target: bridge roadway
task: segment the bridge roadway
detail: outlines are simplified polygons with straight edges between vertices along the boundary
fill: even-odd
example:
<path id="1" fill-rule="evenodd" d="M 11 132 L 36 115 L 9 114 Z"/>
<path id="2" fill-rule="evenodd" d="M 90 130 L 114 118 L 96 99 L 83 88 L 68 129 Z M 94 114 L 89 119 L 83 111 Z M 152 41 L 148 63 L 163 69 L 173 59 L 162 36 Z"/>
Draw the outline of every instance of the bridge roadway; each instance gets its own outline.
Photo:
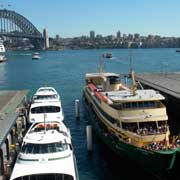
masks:
<path id="1" fill-rule="evenodd" d="M 140 82 L 141 84 L 152 88 L 164 93 L 177 99 L 180 99 L 180 72 L 175 72 L 171 73 L 148 73 L 136 74 L 135 76 L 135 80 Z"/>

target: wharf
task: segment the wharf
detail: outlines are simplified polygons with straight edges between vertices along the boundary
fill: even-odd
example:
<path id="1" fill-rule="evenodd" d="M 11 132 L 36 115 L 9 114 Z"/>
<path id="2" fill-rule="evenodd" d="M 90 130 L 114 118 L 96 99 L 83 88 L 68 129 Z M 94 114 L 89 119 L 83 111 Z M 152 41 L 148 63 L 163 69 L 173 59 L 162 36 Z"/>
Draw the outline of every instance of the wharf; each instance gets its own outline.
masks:
<path id="1" fill-rule="evenodd" d="M 174 72 L 172 73 L 148 73 L 136 74 L 135 76 L 135 80 L 140 82 L 143 85 L 150 87 L 159 91 L 166 94 L 166 95 L 171 96 L 177 99 L 180 99 L 180 72 Z"/>
<path id="2" fill-rule="evenodd" d="M 25 115 L 21 116 L 22 111 L 21 111 L 24 107 L 26 100 L 28 91 L 27 90 L 17 91 L 8 91 L 2 90 L 4 91 L 0 91 L 0 180 L 9 177 L 9 171 L 7 171 L 7 167 L 9 164 L 11 168 L 15 160 L 16 151 L 15 149 L 11 149 L 11 147 L 15 147 L 16 141 L 17 143 L 18 133 L 18 126 L 21 121 L 25 121 Z"/>
<path id="3" fill-rule="evenodd" d="M 15 123 L 16 120 L 19 114 L 19 111 L 17 111 L 18 105 L 19 107 L 24 100 L 27 94 L 27 91 L 23 90 L 25 91 L 0 91 L 0 146 L 1 146 L 5 139 L 12 127 Z"/>

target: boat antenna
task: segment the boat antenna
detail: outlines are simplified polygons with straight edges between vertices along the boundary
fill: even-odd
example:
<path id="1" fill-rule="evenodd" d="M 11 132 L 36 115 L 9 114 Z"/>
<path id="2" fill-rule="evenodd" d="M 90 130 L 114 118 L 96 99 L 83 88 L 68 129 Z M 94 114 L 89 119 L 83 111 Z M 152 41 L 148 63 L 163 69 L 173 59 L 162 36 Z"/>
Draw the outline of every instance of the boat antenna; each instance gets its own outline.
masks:
<path id="1" fill-rule="evenodd" d="M 132 60 L 132 55 L 130 52 L 130 76 L 132 80 L 132 87 L 131 88 L 134 96 L 136 93 L 135 92 L 137 89 L 137 84 L 135 80 L 135 74 L 133 69 Z"/>
<path id="2" fill-rule="evenodd" d="M 103 59 L 100 58 L 99 63 L 98 71 L 99 73 L 103 73 L 104 71 L 104 63 Z"/>

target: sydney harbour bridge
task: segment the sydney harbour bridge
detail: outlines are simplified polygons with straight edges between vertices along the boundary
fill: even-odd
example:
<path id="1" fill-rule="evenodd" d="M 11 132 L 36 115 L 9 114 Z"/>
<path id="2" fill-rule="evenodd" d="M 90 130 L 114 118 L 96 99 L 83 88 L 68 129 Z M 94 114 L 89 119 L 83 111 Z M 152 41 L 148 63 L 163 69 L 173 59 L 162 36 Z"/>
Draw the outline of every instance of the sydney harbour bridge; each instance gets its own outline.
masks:
<path id="1" fill-rule="evenodd" d="M 27 19 L 23 16 L 19 14 L 14 11 L 9 10 L 5 9 L 1 9 L 0 12 L 0 37 L 5 37 L 24 38 L 28 38 L 32 44 L 36 48 L 42 48 L 44 39 L 42 35 L 34 25 Z"/>

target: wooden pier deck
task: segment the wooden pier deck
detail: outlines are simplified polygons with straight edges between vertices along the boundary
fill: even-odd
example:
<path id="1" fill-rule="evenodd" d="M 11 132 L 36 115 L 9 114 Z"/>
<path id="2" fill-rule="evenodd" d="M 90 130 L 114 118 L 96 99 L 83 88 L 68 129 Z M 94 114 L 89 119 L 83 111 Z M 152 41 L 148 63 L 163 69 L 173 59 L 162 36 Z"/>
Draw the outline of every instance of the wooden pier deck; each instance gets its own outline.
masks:
<path id="1" fill-rule="evenodd" d="M 140 83 L 153 88 L 166 94 L 174 97 L 178 99 L 180 99 L 180 72 L 174 72 L 172 73 L 148 73 L 136 74 L 135 76 L 135 80 L 140 82 Z"/>
<path id="2" fill-rule="evenodd" d="M 6 138 L 8 134 L 11 129 L 11 128 L 14 124 L 19 114 L 16 109 L 22 102 L 26 96 L 28 91 L 24 90 L 25 91 L 0 91 L 0 147 Z"/>

